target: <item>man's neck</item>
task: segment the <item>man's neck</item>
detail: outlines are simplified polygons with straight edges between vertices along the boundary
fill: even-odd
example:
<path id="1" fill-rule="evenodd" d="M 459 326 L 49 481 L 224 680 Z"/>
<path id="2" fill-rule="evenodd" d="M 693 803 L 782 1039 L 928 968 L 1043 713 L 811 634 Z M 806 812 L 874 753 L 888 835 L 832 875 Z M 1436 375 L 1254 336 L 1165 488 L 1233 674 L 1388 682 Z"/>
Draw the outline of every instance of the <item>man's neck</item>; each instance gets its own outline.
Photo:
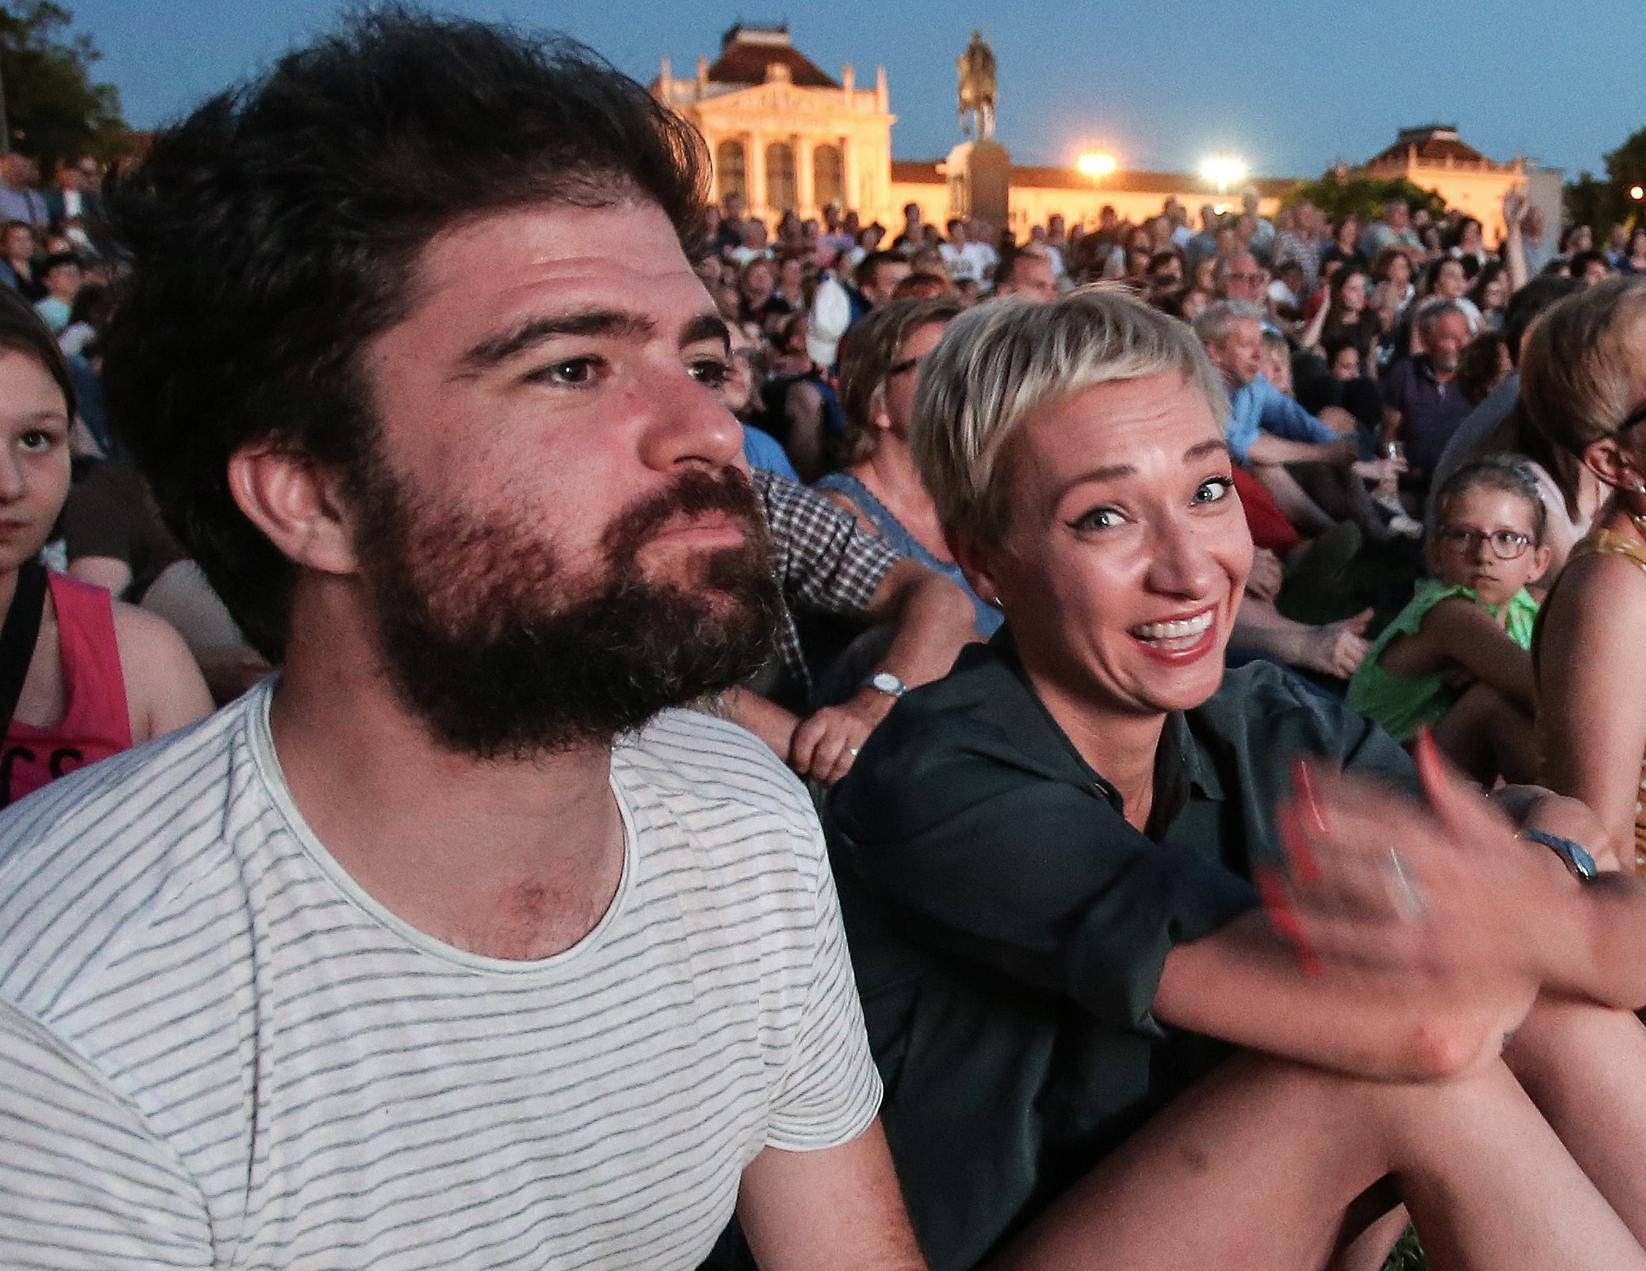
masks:
<path id="1" fill-rule="evenodd" d="M 480 761 L 441 749 L 388 685 L 346 580 L 328 579 L 299 593 L 285 667 L 270 715 L 275 748 L 295 805 L 322 844 L 359 885 L 400 918 L 437 939 L 487 956 L 523 960 L 547 957 L 579 942 L 607 910 L 623 873 L 623 829 L 610 784 L 610 747 L 592 745 L 525 760 Z"/>

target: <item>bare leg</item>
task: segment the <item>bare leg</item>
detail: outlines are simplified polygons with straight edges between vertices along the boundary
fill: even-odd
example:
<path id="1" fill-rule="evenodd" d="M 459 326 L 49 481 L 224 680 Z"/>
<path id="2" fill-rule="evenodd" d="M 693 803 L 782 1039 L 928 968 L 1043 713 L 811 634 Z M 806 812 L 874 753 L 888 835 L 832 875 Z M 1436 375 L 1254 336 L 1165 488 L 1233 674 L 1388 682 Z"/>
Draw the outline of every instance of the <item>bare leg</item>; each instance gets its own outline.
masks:
<path id="1" fill-rule="evenodd" d="M 1132 1268 L 1318 1268 L 1332 1255 L 1344 1209 L 1385 1173 L 1395 1172 L 1435 1266 L 1510 1269 L 1646 1269 L 1646 1255 L 1501 1063 L 1451 1082 L 1416 1085 L 1362 1081 L 1259 1056 L 1242 1055 L 1176 1101 L 1065 1195 L 1003 1253 L 996 1266 L 1015 1269 L 1108 1266 Z"/>
<path id="2" fill-rule="evenodd" d="M 1511 784 L 1537 781 L 1539 768 L 1534 721 L 1529 713 L 1487 684 L 1473 684 L 1433 727 L 1434 738 L 1441 750 L 1474 779 L 1489 788 L 1500 775 Z"/>
<path id="3" fill-rule="evenodd" d="M 1575 1159 L 1638 1238 L 1646 1244 L 1646 1169 L 1641 1160 L 1646 1128 L 1646 1029 L 1632 1013 L 1589 1004 L 1543 997 L 1519 1028 L 1504 1058 Z"/>
<path id="4" fill-rule="evenodd" d="M 1316 671 L 1343 679 L 1350 678 L 1363 660 L 1370 646 L 1362 635 L 1372 615 L 1368 611 L 1342 622 L 1313 626 L 1293 621 L 1280 614 L 1272 602 L 1246 597 L 1237 616 L 1229 647 L 1242 652 L 1257 653 L 1289 665 Z"/>

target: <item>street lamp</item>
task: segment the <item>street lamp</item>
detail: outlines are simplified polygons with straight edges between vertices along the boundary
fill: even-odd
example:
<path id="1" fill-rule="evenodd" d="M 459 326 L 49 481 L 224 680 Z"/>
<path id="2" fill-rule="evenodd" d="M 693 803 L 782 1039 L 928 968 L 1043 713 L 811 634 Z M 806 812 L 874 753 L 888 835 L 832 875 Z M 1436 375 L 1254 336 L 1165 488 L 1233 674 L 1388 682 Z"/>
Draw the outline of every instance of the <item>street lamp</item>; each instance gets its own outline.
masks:
<path id="1" fill-rule="evenodd" d="M 1076 167 L 1081 174 L 1095 181 L 1100 180 L 1114 173 L 1117 168 L 1117 160 L 1112 154 L 1102 151 L 1086 152 L 1079 156 Z"/>
<path id="2" fill-rule="evenodd" d="M 1248 170 L 1246 163 L 1234 155 L 1221 154 L 1209 157 L 1201 164 L 1200 173 L 1203 179 L 1215 185 L 1220 196 L 1225 194 L 1230 186 L 1235 185 L 1245 180 Z"/>
<path id="3" fill-rule="evenodd" d="M 1630 187 L 1629 192 L 1629 196 L 1631 200 L 1639 202 L 1646 198 L 1646 187 L 1637 184 Z"/>

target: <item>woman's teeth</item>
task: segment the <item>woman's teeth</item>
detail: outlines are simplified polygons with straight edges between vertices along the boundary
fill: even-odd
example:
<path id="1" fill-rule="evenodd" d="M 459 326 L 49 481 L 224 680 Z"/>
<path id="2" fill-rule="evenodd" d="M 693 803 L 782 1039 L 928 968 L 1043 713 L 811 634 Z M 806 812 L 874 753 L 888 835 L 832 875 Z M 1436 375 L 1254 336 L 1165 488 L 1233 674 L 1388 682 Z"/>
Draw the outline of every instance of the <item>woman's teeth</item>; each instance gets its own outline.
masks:
<path id="1" fill-rule="evenodd" d="M 1205 633 L 1212 624 L 1214 616 L 1212 609 L 1188 619 L 1146 624 L 1131 629 L 1134 637 L 1147 642 L 1173 644 L 1193 641 Z"/>

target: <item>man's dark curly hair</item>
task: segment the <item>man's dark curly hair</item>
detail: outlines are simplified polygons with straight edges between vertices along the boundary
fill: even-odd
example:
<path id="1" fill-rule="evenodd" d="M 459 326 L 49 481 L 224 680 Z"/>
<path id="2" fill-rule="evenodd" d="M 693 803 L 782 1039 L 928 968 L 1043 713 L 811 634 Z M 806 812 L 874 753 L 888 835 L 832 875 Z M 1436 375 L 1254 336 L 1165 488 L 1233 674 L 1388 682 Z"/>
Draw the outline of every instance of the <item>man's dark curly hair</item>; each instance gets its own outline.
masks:
<path id="1" fill-rule="evenodd" d="M 216 96 L 158 136 L 141 167 L 109 191 L 110 245 L 131 268 L 106 345 L 105 384 L 111 419 L 147 477 L 165 515 L 255 646 L 277 660 L 284 649 L 296 567 L 237 509 L 225 476 L 230 455 L 252 442 L 288 447 L 349 476 L 370 446 L 375 424 L 359 358 L 366 342 L 409 314 L 414 258 L 437 233 L 470 218 L 535 202 L 597 208 L 634 199 L 653 202 L 670 217 L 688 253 L 696 249 L 708 166 L 698 133 L 591 51 L 565 38 L 529 38 L 509 29 L 392 6 L 355 14 L 339 32 L 283 57 L 264 78 Z"/>

